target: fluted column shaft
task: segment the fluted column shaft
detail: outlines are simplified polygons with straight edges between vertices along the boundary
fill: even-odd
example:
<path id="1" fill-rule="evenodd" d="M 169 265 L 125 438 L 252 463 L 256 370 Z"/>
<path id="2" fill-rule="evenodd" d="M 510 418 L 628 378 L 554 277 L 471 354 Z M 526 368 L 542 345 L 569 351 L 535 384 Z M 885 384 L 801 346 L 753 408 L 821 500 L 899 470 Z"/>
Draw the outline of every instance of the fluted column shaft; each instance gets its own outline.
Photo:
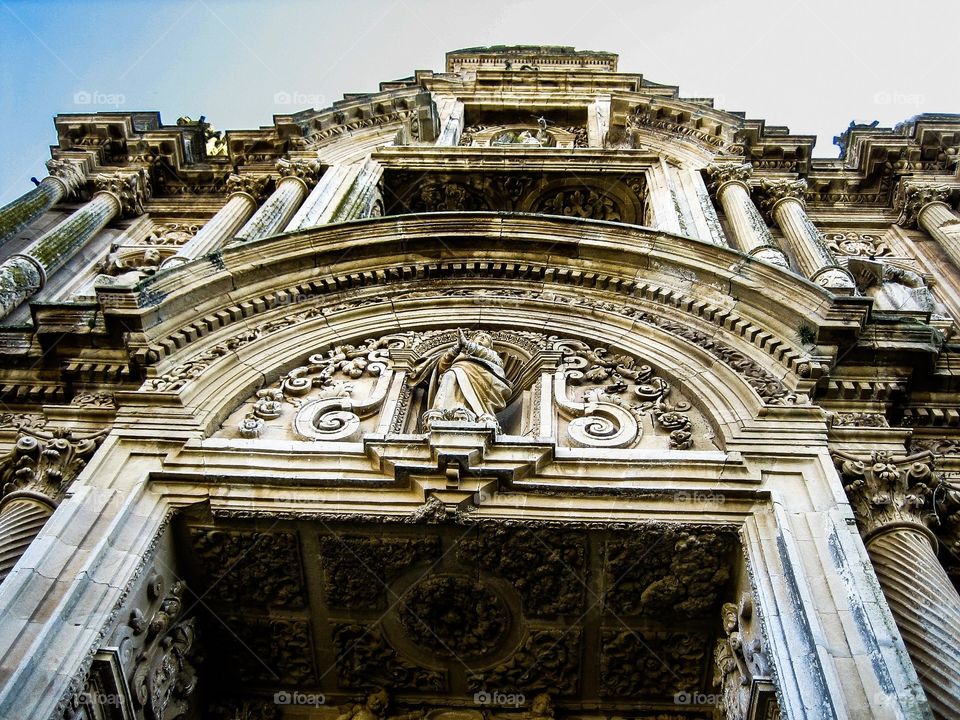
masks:
<path id="1" fill-rule="evenodd" d="M 54 511 L 55 505 L 43 496 L 29 494 L 9 495 L 0 506 L 0 583 L 6 577 Z"/>
<path id="2" fill-rule="evenodd" d="M 955 212 L 945 202 L 937 201 L 929 203 L 922 207 L 918 214 L 917 219 L 918 224 L 938 242 L 957 267 L 960 268 L 960 216 Z"/>
<path id="3" fill-rule="evenodd" d="M 842 478 L 845 490 L 879 582 L 935 717 L 943 720 L 960 718 L 960 597 L 936 556 L 936 536 L 927 528 L 934 516 L 933 498 L 940 483 L 934 472 L 931 452 L 925 452 L 898 458 L 888 451 L 875 451 L 866 457 L 843 451 L 833 451 L 833 457 Z"/>
<path id="4" fill-rule="evenodd" d="M 21 230 L 29 225 L 55 204 L 78 190 L 84 179 L 80 166 L 68 161 L 50 160 L 47 165 L 51 175 L 43 179 L 38 186 L 0 209 L 0 246 L 6 242 Z"/>
<path id="5" fill-rule="evenodd" d="M 783 268 L 789 269 L 789 263 L 782 250 L 777 247 L 760 213 L 750 196 L 749 188 L 746 184 L 736 180 L 730 180 L 719 185 L 716 190 L 717 198 L 728 220 L 735 244 L 742 252 Z"/>
<path id="6" fill-rule="evenodd" d="M 267 178 L 234 175 L 229 178 L 227 188 L 231 193 L 223 207 L 199 230 L 195 236 L 182 246 L 174 256 L 168 258 L 160 265 L 161 269 L 177 266 L 203 256 L 218 249 L 234 237 L 238 230 L 248 222 L 262 197 Z"/>
<path id="7" fill-rule="evenodd" d="M 298 177 L 287 177 L 279 181 L 275 190 L 264 203 L 236 235 L 236 241 L 248 242 L 272 235 L 284 228 L 305 198 L 308 190 L 306 183 Z"/>
<path id="8" fill-rule="evenodd" d="M 95 194 L 92 200 L 35 241 L 20 254 L 12 256 L 0 265 L 0 318 L 5 317 L 21 303 L 42 288 L 48 276 L 60 268 L 115 217 L 122 211 L 121 200 L 112 192 L 102 191 Z"/>
<path id="9" fill-rule="evenodd" d="M 327 169 L 300 208 L 293 217 L 284 230 L 288 232 L 310 227 L 315 227 L 321 224 L 332 200 L 336 197 L 345 177 L 349 174 L 351 166 L 346 164 L 334 164 Z"/>
<path id="10" fill-rule="evenodd" d="M 767 195 L 766 202 L 771 216 L 783 233 L 798 265 L 798 272 L 818 284 L 835 292 L 849 294 L 855 291 L 856 285 L 850 273 L 839 265 L 822 241 L 820 233 L 807 214 L 801 193 L 807 188 L 805 181 L 765 182 L 761 186 Z"/>
<path id="11" fill-rule="evenodd" d="M 907 526 L 892 528 L 868 539 L 867 549 L 887 601 L 921 681 L 934 714 L 939 718 L 960 718 L 960 597 L 936 556 L 928 533 L 922 529 Z"/>
<path id="12" fill-rule="evenodd" d="M 277 164 L 277 170 L 281 176 L 274 191 L 264 203 L 236 235 L 236 242 L 250 242 L 282 231 L 288 224 L 307 196 L 311 188 L 316 183 L 320 168 L 318 161 L 297 159 L 293 160 L 281 159 Z"/>

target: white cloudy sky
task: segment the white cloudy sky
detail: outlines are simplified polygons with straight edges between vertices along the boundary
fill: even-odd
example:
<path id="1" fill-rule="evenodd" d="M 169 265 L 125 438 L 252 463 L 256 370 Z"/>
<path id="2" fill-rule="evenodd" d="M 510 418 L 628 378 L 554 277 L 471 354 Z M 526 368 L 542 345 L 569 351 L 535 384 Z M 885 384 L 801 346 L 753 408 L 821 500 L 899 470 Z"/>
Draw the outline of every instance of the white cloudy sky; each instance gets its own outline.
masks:
<path id="1" fill-rule="evenodd" d="M 717 106 L 818 137 L 817 156 L 836 157 L 831 140 L 853 119 L 890 125 L 921 112 L 960 112 L 960 90 L 956 60 L 960 7 L 956 0 L 915 0 L 910 3 L 807 0 L 752 2 L 578 0 L 453 2 L 437 0 L 149 0 L 87 0 L 83 2 L 0 0 L 0 204 L 30 189 L 30 175 L 42 177 L 53 134 L 54 114 L 98 110 L 159 110 L 170 125 L 181 115 L 204 115 L 220 129 L 270 125 L 272 114 L 304 109 L 274 102 L 287 94 L 321 107 L 349 92 L 375 91 L 379 81 L 411 75 L 414 69 L 442 69 L 446 50 L 489 44 L 561 44 L 620 53 L 620 70 L 641 73 L 655 82 L 679 85 L 683 96 L 716 98 Z"/>

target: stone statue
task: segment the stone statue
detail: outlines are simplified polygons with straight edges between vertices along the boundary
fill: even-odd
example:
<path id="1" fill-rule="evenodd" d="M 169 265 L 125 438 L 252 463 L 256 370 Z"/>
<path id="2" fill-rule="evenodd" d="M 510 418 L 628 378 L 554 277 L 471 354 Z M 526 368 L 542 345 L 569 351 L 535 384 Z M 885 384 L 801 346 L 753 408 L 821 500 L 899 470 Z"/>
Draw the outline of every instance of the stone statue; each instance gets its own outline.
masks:
<path id="1" fill-rule="evenodd" d="M 512 391 L 511 385 L 505 376 L 502 359 L 493 348 L 492 338 L 488 332 L 477 331 L 469 340 L 462 330 L 458 330 L 458 340 L 456 344 L 440 356 L 423 361 L 414 371 L 410 380 L 412 386 L 418 385 L 429 377 L 428 410 L 423 416 L 423 425 L 428 431 L 435 420 L 458 420 L 472 422 L 497 422 L 495 415 L 505 407 Z"/>
<path id="2" fill-rule="evenodd" d="M 364 704 L 355 704 L 345 712 L 337 716 L 336 720 L 422 720 L 424 713 L 419 710 L 388 716 L 387 712 L 390 700 L 386 690 L 380 689 L 367 696 Z"/>

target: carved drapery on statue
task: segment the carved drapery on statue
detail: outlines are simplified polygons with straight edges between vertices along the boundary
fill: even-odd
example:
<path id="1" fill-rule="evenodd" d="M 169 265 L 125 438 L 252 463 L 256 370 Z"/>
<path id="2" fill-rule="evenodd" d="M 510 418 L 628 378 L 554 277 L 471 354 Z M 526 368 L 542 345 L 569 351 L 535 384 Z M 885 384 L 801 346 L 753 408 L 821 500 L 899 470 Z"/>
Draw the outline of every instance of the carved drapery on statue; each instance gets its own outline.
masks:
<path id="1" fill-rule="evenodd" d="M 427 381 L 429 386 L 428 403 L 429 409 L 423 414 L 422 425 L 428 431 L 437 420 L 449 420 L 497 424 L 496 413 L 504 409 L 510 397 L 512 389 L 504 374 L 503 361 L 493 347 L 492 337 L 486 332 L 477 332 L 469 339 L 459 330 L 456 345 L 437 357 L 423 360 L 416 368 L 410 379 L 411 387 Z"/>
<path id="2" fill-rule="evenodd" d="M 673 383 L 642 359 L 581 340 L 537 333 L 502 330 L 471 332 L 459 329 L 391 334 L 356 344 L 341 344 L 312 356 L 267 388 L 258 391 L 226 420 L 222 433 L 239 437 L 359 442 L 364 435 L 428 433 L 440 422 L 473 424 L 564 446 L 617 448 L 710 449 L 712 432 L 704 416 L 673 388 Z"/>

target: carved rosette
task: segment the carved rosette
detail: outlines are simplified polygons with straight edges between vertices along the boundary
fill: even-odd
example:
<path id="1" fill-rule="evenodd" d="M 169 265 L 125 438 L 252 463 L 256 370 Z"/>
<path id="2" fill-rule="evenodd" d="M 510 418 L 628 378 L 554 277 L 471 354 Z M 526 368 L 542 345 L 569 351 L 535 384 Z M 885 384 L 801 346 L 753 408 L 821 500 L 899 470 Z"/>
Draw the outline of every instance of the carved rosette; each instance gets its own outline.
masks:
<path id="1" fill-rule="evenodd" d="M 86 178 L 81 164 L 73 161 L 60 159 L 52 159 L 45 162 L 49 175 L 61 182 L 64 188 L 64 192 L 66 196 L 73 196 L 78 194 L 85 184 Z"/>
<path id="2" fill-rule="evenodd" d="M 112 174 L 101 174 L 94 176 L 93 181 L 95 190 L 100 193 L 108 193 L 116 200 L 123 215 L 128 216 L 138 216 L 144 212 L 143 204 L 150 196 L 150 187 L 145 174 L 142 170 L 138 172 L 116 172 Z"/>
<path id="3" fill-rule="evenodd" d="M 709 189 L 711 193 L 716 194 L 722 187 L 728 183 L 735 182 L 749 192 L 749 187 L 748 183 L 753 171 L 751 164 L 721 163 L 708 165 L 705 169 L 707 175 L 709 179 Z"/>
<path id="4" fill-rule="evenodd" d="M 398 614 L 401 627 L 415 644 L 437 655 L 455 657 L 469 660 L 488 655 L 500 647 L 510 626 L 510 618 L 506 603 L 488 582 L 458 575 L 433 575 L 414 585 L 400 600 Z"/>
<path id="5" fill-rule="evenodd" d="M 228 195 L 240 194 L 240 193 L 248 195 L 255 203 L 259 203 L 264 199 L 269 178 L 265 176 L 231 174 L 227 179 L 226 190 Z"/>
<path id="6" fill-rule="evenodd" d="M 951 192 L 951 187 L 943 185 L 904 183 L 899 190 L 895 205 L 902 211 L 897 223 L 906 228 L 917 228 L 920 212 L 927 206 L 934 203 L 946 204 Z"/>

